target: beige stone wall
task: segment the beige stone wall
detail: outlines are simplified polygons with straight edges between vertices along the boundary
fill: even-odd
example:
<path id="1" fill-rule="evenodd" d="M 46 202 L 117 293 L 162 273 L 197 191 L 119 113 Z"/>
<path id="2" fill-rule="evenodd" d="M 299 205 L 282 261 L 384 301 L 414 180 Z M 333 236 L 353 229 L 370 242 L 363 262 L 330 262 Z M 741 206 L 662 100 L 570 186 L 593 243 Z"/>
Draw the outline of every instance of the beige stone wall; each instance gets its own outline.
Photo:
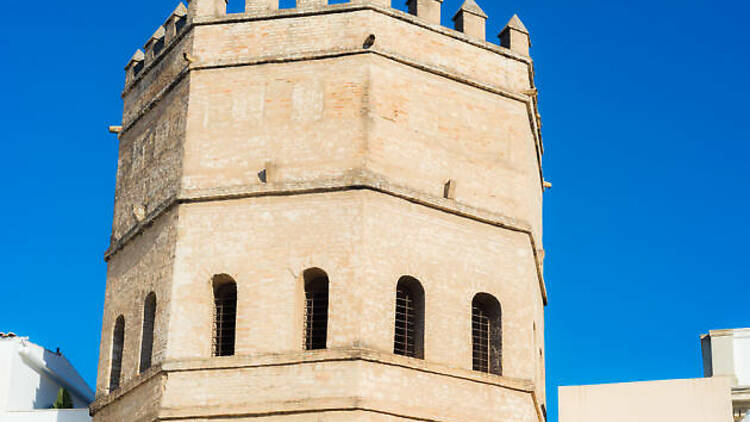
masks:
<path id="1" fill-rule="evenodd" d="M 120 139 L 117 178 L 112 236 L 114 241 L 119 240 L 150 214 L 154 213 L 170 199 L 177 196 L 182 171 L 183 149 L 187 113 L 188 83 L 183 81 L 131 127 Z"/>
<path id="2" fill-rule="evenodd" d="M 677 380 L 566 387 L 559 387 L 559 422 L 598 422 L 604 420 L 611 422 L 658 422 L 669 421 L 692 422 L 732 422 L 732 407 L 730 393 L 730 381 L 726 378 L 705 378 L 697 379 Z"/>
<path id="3" fill-rule="evenodd" d="M 233 357 L 183 363 L 178 367 L 170 368 L 161 416 L 166 420 L 187 417 L 258 416 L 306 413 L 310 420 L 317 420 L 318 413 L 328 410 L 364 410 L 370 413 L 378 412 L 411 420 L 479 422 L 500 420 L 527 421 L 537 420 L 528 386 L 514 380 L 504 380 L 467 371 L 458 371 L 428 363 L 386 354 L 358 353 L 333 349 L 306 353 L 291 360 L 285 355 L 262 357 Z"/>
<path id="4" fill-rule="evenodd" d="M 157 420 L 161 409 L 162 395 L 167 379 L 167 375 L 159 375 L 150 377 L 134 385 L 125 388 L 107 397 L 102 398 L 101 408 L 97 408 L 95 420 L 105 422 L 144 422 Z"/>
<path id="5" fill-rule="evenodd" d="M 501 214 L 531 226 L 541 249 L 541 183 L 537 159 L 537 148 L 526 102 L 496 93 L 503 90 L 520 96 L 530 88 L 530 62 L 510 58 L 371 9 L 346 13 L 234 22 L 197 27 L 194 52 L 200 65 L 211 69 L 196 72 L 191 83 L 191 99 L 184 183 L 187 194 L 199 189 L 234 188 L 260 183 L 257 174 L 268 160 L 277 165 L 276 180 L 296 182 L 341 174 L 360 166 L 419 192 L 442 195 L 443 184 L 452 177 L 458 181 L 457 198 L 459 202 Z M 365 56 L 361 44 L 370 32 L 377 37 L 374 45 Z M 293 60 L 323 55 L 326 59 L 299 61 Z"/>
<path id="6" fill-rule="evenodd" d="M 154 333 L 153 364 L 158 365 L 166 356 L 168 337 L 169 312 L 172 283 L 172 269 L 176 239 L 176 211 L 171 211 L 160 218 L 147 230 L 135 238 L 109 261 L 108 268 L 97 385 L 97 397 L 106 394 L 109 385 L 111 362 L 111 350 L 115 321 L 120 314 L 125 317 L 125 337 L 121 382 L 122 387 L 137 376 L 139 368 L 144 305 L 146 297 L 150 292 L 155 292 L 157 299 L 157 308 Z"/>
<path id="7" fill-rule="evenodd" d="M 365 132 L 363 117 L 368 73 L 367 62 L 357 57 L 346 57 L 341 59 L 220 69 L 199 71 L 191 79 L 190 103 L 184 166 L 183 191 L 187 196 L 203 192 L 223 192 L 261 185 L 258 174 L 270 161 L 275 168 L 270 175 L 272 181 L 301 181 L 338 176 L 362 164 Z"/>
<path id="8" fill-rule="evenodd" d="M 270 420 L 338 420 L 538 421 L 544 398 L 544 307 L 541 274 L 541 184 L 530 59 L 390 9 L 341 5 L 328 8 L 195 19 L 155 60 L 148 58 L 143 71 L 126 86 L 112 239 L 111 243 L 96 404 L 91 406 L 97 420 Z M 471 300 L 480 291 L 497 296 L 503 309 L 503 377 L 471 371 Z M 392 356 L 396 282 L 405 274 L 419 279 L 426 292 L 425 360 Z M 330 280 L 328 351 L 303 352 L 303 270 L 314 267 L 326 270 Z M 229 274 L 238 284 L 237 357 L 212 358 L 213 275 Z M 153 369 L 138 375 L 143 301 L 151 290 L 158 296 Z M 125 315 L 126 329 L 121 389 L 108 395 L 112 332 L 117 315 Z M 446 181 L 455 181 L 455 196 L 443 198 Z M 376 35 L 373 46 L 362 45 L 370 34 Z"/>
<path id="9" fill-rule="evenodd" d="M 367 168 L 386 177 L 394 183 L 436 196 L 442 196 L 445 181 L 454 179 L 457 185 L 455 198 L 457 202 L 488 210 L 514 219 L 532 227 L 536 238 L 541 247 L 541 207 L 542 193 L 537 165 L 534 139 L 530 129 L 526 104 L 483 90 L 379 57 L 373 59 L 370 79 L 371 123 L 368 140 Z"/>
<path id="10" fill-rule="evenodd" d="M 503 306 L 504 360 L 505 375 L 533 380 L 536 376 L 533 337 L 532 327 L 543 319 L 534 263 L 527 236 L 421 206 L 366 190 L 190 204 L 180 208 L 179 239 L 174 279 L 168 359 L 210 357 L 211 348 L 212 277 L 217 274 L 230 274 L 238 282 L 238 355 L 302 350 L 302 304 L 299 298 L 302 271 L 315 266 L 329 273 L 330 284 L 329 347 L 364 347 L 385 352 L 392 352 L 396 284 L 401 275 L 415 276 L 424 286 L 426 298 L 425 360 L 471 370 L 471 302 L 474 295 L 484 291 L 497 297 Z"/>
<path id="11" fill-rule="evenodd" d="M 165 48 L 157 59 L 151 59 L 144 61 L 144 68 L 134 81 L 124 87 L 122 94 L 124 104 L 122 126 L 127 129 L 131 125 L 153 106 L 154 102 L 159 102 L 175 81 L 183 76 L 189 65 L 184 53 L 192 51 L 193 37 L 192 32 L 183 31 L 176 40 Z M 184 93 L 180 97 L 185 100 Z"/>
<path id="12" fill-rule="evenodd" d="M 374 51 L 390 54 L 449 72 L 464 75 L 482 83 L 515 91 L 527 90 L 530 85 L 529 59 L 518 56 L 488 43 L 469 43 L 462 41 L 463 36 L 453 31 L 448 31 L 453 37 L 426 27 L 418 26 L 413 23 L 422 21 L 394 10 L 387 13 L 374 10 L 355 10 L 350 12 L 322 14 L 313 12 L 299 17 L 287 17 L 283 19 L 245 20 L 239 15 L 220 18 L 223 24 L 198 26 L 194 40 L 194 52 L 200 63 L 230 63 L 268 59 L 281 56 L 286 58 L 319 52 L 340 53 L 362 48 L 366 38 L 373 33 L 376 37 Z M 219 21 L 214 19 L 205 22 Z"/>

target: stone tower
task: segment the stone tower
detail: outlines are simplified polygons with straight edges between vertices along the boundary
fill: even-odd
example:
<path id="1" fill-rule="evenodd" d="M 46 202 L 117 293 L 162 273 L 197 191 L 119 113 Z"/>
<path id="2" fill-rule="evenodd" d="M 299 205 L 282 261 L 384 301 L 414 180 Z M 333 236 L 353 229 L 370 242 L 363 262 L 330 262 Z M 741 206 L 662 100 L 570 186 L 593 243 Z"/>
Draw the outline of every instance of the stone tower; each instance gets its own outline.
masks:
<path id="1" fill-rule="evenodd" d="M 472 0 L 467 0 L 453 18 L 456 30 L 440 26 L 443 0 L 410 0 L 408 13 L 391 8 L 390 0 L 360 0 L 328 5 L 326 0 L 297 0 L 297 8 L 279 9 L 278 0 L 247 0 L 245 13 L 227 14 L 226 0 L 192 0 L 186 8 L 181 4 L 127 64 L 122 119 L 112 240 L 106 255 L 108 270 L 96 401 L 90 407 L 96 421 L 543 421 L 545 413 L 543 317 L 546 295 L 543 279 L 541 135 L 528 31 L 515 15 L 501 32 L 499 45 L 485 41 L 485 12 Z"/>

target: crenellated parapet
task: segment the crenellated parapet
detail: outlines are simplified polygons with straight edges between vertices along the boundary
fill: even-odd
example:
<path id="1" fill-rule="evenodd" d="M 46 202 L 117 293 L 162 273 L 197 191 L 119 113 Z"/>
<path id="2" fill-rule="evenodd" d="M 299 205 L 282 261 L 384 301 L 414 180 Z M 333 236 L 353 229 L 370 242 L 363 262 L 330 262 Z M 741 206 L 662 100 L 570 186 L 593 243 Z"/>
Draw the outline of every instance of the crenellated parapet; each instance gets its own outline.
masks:
<path id="1" fill-rule="evenodd" d="M 529 32 L 518 16 L 514 15 L 501 32 L 499 36 L 501 42 L 501 46 L 505 47 L 517 53 L 527 56 L 529 55 L 531 45 Z"/>
<path id="2" fill-rule="evenodd" d="M 482 39 L 486 36 L 486 21 L 488 17 L 474 0 L 466 0 L 461 7 L 458 12 L 454 15 L 453 19 L 456 30 L 464 33 L 471 38 Z"/>
<path id="3" fill-rule="evenodd" d="M 138 49 L 126 66 L 126 87 L 138 78 L 146 67 L 155 61 L 158 56 L 165 50 L 167 46 L 172 44 L 180 33 L 187 27 L 187 22 L 188 9 L 181 2 L 175 9 L 163 25 L 159 26 L 146 43 L 142 50 Z"/>
<path id="4" fill-rule="evenodd" d="M 455 29 L 466 34 L 471 38 L 485 40 L 484 26 L 487 16 L 474 0 L 466 0 L 454 17 Z M 407 0 L 408 13 L 417 16 L 434 25 L 440 25 L 443 0 Z M 195 17 L 215 17 L 227 15 L 227 8 L 228 0 L 189 0 L 190 6 L 190 16 Z M 255 13 L 279 10 L 279 0 L 246 0 L 245 13 Z M 297 0 L 296 9 L 306 10 L 328 6 L 328 0 Z M 391 0 L 350 0 L 350 4 L 369 4 L 381 7 L 391 8 Z M 283 9 L 288 11 L 294 9 Z"/>
<path id="5" fill-rule="evenodd" d="M 393 13 L 404 13 L 391 7 L 391 0 L 351 0 L 347 3 L 329 5 L 327 0 L 298 0 L 295 8 L 279 9 L 279 0 L 245 0 L 245 13 L 227 14 L 228 0 L 187 0 L 189 6 L 180 3 L 163 25 L 158 28 L 144 46 L 142 54 L 136 53 L 126 67 L 126 86 L 138 78 L 141 72 L 165 50 L 190 23 L 203 22 L 207 19 L 224 17 L 241 18 L 245 16 L 249 18 L 278 17 L 293 15 L 296 11 L 303 12 L 328 8 L 345 8 L 359 5 L 387 9 Z M 466 0 L 453 17 L 454 26 L 453 30 L 464 35 L 469 40 L 486 43 L 486 22 L 488 17 L 475 0 Z M 529 56 L 530 39 L 528 31 L 515 14 L 500 34 L 500 47 L 525 56 Z M 415 16 L 421 21 L 430 25 L 440 26 L 443 6 L 443 0 L 407 0 L 408 14 Z"/>

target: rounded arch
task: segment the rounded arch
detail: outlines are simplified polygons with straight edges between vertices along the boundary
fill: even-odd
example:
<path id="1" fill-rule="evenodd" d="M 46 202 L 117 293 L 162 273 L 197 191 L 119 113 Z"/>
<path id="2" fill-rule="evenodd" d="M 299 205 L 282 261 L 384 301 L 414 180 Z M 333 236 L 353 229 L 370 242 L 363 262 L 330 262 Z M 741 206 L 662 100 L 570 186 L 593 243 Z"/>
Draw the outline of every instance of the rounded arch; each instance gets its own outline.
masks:
<path id="1" fill-rule="evenodd" d="M 139 372 L 142 373 L 151 367 L 152 363 L 155 323 L 157 300 L 156 294 L 152 290 L 146 297 L 144 301 L 143 314 L 142 334 L 141 339 L 141 348 Z"/>
<path id="2" fill-rule="evenodd" d="M 224 273 L 219 274 L 215 274 L 211 279 L 211 285 L 215 290 L 225 285 L 232 284 L 236 285 L 235 279 L 231 275 Z"/>
<path id="3" fill-rule="evenodd" d="M 402 276 L 398 281 L 396 288 L 396 298 L 394 340 L 394 354 L 424 359 L 425 292 L 422 284 L 416 278 L 409 276 Z"/>
<path id="4" fill-rule="evenodd" d="M 114 324 L 112 341 L 111 360 L 109 390 L 111 392 L 117 390 L 120 386 L 122 368 L 122 364 L 124 348 L 125 320 L 124 315 L 119 315 L 116 319 Z"/>
<path id="5" fill-rule="evenodd" d="M 310 350 L 325 349 L 327 345 L 328 321 L 329 293 L 329 279 L 327 273 L 319 268 L 309 268 L 303 272 L 305 300 L 304 325 L 305 337 L 305 349 Z"/>
<path id="6" fill-rule="evenodd" d="M 230 276 L 226 274 L 219 274 L 212 277 L 213 292 L 214 300 L 213 335 L 213 356 L 232 356 L 235 352 L 236 330 L 237 300 L 237 285 L 234 279 Z"/>
<path id="7" fill-rule="evenodd" d="M 303 278 L 305 285 L 305 290 L 328 289 L 329 281 L 329 277 L 325 271 L 316 267 L 306 269 L 303 273 Z"/>
<path id="8" fill-rule="evenodd" d="M 500 303 L 493 295 L 486 293 L 477 293 L 472 300 L 472 365 L 474 370 L 498 375 L 502 375 L 502 308 Z"/>

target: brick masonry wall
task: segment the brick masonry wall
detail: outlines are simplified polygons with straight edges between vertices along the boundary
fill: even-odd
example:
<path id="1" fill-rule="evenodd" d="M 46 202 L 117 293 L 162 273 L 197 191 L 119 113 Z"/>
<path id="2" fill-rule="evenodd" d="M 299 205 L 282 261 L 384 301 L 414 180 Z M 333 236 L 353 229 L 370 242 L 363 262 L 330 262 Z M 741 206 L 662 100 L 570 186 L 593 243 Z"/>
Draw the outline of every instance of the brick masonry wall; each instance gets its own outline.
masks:
<path id="1" fill-rule="evenodd" d="M 487 292 L 497 297 L 503 306 L 504 358 L 505 375 L 517 378 L 534 379 L 534 370 L 532 321 L 540 326 L 542 317 L 535 271 L 528 240 L 523 234 L 496 228 L 369 191 L 347 192 L 195 204 L 182 207 L 174 282 L 171 341 L 167 359 L 210 357 L 212 304 L 211 279 L 215 274 L 228 274 L 238 282 L 238 303 L 237 354 L 258 354 L 302 350 L 302 303 L 298 298 L 304 269 L 318 267 L 327 272 L 330 280 L 330 298 L 329 347 L 364 347 L 385 352 L 392 352 L 396 283 L 401 276 L 410 275 L 420 280 L 425 290 L 426 308 L 425 360 L 471 370 L 470 302 L 476 293 Z"/>
<path id="2" fill-rule="evenodd" d="M 361 58 L 348 57 L 340 59 L 199 71 L 191 81 L 191 95 L 184 169 L 183 190 L 187 192 L 206 189 L 219 192 L 223 189 L 262 184 L 258 174 L 270 160 L 277 170 L 271 176 L 272 180 L 296 181 L 332 177 L 361 166 L 364 155 L 364 109 L 368 68 Z"/>
<path id="3" fill-rule="evenodd" d="M 543 305 L 536 250 L 541 248 L 541 183 L 532 106 L 524 93 L 532 86 L 530 60 L 496 47 L 469 42 L 396 13 L 367 9 L 286 17 L 274 11 L 272 19 L 249 19 L 243 15 L 200 20 L 125 89 L 124 131 L 121 137 L 112 249 L 110 253 L 95 415 L 96 421 L 137 420 L 219 420 L 227 414 L 237 420 L 308 420 L 294 412 L 308 408 L 318 420 L 539 420 L 538 405 L 544 402 Z M 255 364 L 271 356 L 309 356 L 302 349 L 303 292 L 302 271 L 313 266 L 327 271 L 331 283 L 328 352 L 355 350 L 378 354 L 377 362 L 345 359 L 339 362 L 261 367 Z M 425 360 L 391 361 L 396 283 L 403 274 L 419 279 L 426 292 Z M 503 306 L 503 377 L 471 372 L 471 299 L 479 291 L 495 295 Z M 213 297 L 211 279 L 218 274 L 229 274 L 238 284 L 237 356 L 226 360 L 211 358 Z M 138 375 L 143 300 L 151 290 L 158 294 L 154 369 Z M 107 394 L 114 320 L 121 314 L 126 318 L 122 387 L 116 394 Z M 441 198 L 448 179 L 456 182 L 455 197 Z M 369 34 L 377 35 L 375 44 L 366 49 L 362 44 Z M 410 396 L 416 387 L 425 397 Z M 198 362 L 186 370 L 184 362 Z"/>
<path id="4" fill-rule="evenodd" d="M 117 179 L 112 235 L 114 240 L 120 239 L 146 216 L 156 210 L 170 198 L 175 197 L 179 190 L 182 167 L 187 108 L 188 82 L 183 81 L 128 131 L 120 139 Z"/>
<path id="5" fill-rule="evenodd" d="M 106 394 L 109 385 L 114 324 L 119 315 L 123 315 L 125 319 L 124 351 L 122 368 L 121 385 L 136 377 L 139 369 L 144 302 L 150 291 L 156 294 L 157 302 L 154 335 L 153 362 L 155 366 L 165 359 L 167 349 L 170 300 L 171 299 L 173 263 L 176 244 L 176 211 L 171 211 L 160 218 L 150 228 L 131 242 L 109 261 L 104 311 L 97 385 L 97 397 Z"/>

